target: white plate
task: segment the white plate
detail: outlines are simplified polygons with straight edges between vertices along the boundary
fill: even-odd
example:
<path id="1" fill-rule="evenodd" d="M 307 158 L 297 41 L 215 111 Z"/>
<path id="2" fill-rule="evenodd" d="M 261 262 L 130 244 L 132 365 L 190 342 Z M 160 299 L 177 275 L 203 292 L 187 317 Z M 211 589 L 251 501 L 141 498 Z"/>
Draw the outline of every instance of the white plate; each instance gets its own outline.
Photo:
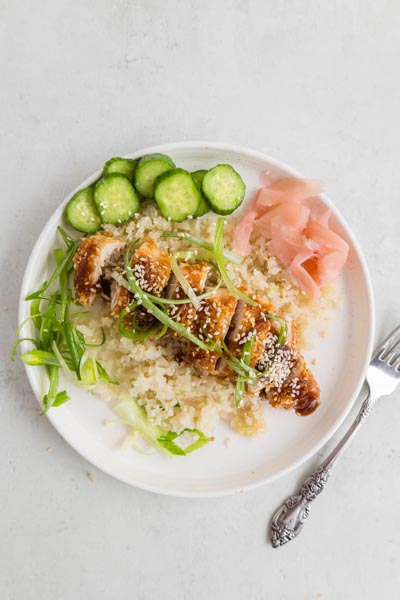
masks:
<path id="1" fill-rule="evenodd" d="M 298 417 L 293 413 L 267 406 L 268 433 L 261 437 L 246 439 L 233 432 L 222 423 L 215 433 L 216 441 L 189 456 L 170 459 L 159 454 L 143 456 L 132 449 L 122 450 L 120 444 L 125 432 L 124 426 L 105 427 L 104 420 L 114 415 L 105 402 L 68 384 L 72 400 L 64 405 L 49 411 L 48 418 L 67 442 L 90 462 L 111 475 L 134 486 L 160 493 L 179 496 L 214 496 L 240 492 L 270 482 L 290 471 L 315 453 L 334 433 L 348 414 L 361 387 L 371 351 L 374 323 L 373 299 L 369 275 L 361 250 L 349 227 L 325 195 L 320 198 L 333 209 L 335 229 L 351 244 L 349 258 L 343 274 L 343 309 L 335 313 L 329 335 L 319 341 L 307 358 L 318 357 L 314 371 L 321 388 L 321 407 L 310 417 Z M 198 142 L 184 142 L 149 148 L 133 153 L 132 158 L 155 152 L 161 152 L 170 155 L 178 165 L 191 170 L 206 169 L 220 162 L 230 163 L 240 172 L 247 186 L 246 201 L 259 185 L 259 173 L 268 169 L 275 176 L 302 176 L 292 169 L 264 154 L 245 148 L 225 144 Z M 46 277 L 49 252 L 57 245 L 56 226 L 61 223 L 63 207 L 76 190 L 55 211 L 37 241 L 27 266 L 22 286 L 19 312 L 20 322 L 28 316 L 28 303 L 23 301 L 25 295 L 37 288 Z M 28 378 L 38 401 L 42 396 L 47 385 L 44 368 L 27 367 Z M 101 175 L 99 170 L 78 188 L 86 187 Z M 230 436 L 233 445 L 227 449 L 223 443 Z M 33 334 L 28 323 L 23 334 Z"/>

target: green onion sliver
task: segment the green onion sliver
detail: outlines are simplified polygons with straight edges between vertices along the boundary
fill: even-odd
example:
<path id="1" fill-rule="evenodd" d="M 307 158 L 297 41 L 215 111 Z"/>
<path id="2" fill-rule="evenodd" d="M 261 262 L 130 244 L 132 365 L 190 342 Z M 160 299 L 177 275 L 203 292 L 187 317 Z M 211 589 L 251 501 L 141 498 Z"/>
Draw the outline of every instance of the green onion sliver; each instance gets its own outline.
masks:
<path id="1" fill-rule="evenodd" d="M 212 337 L 208 333 L 204 328 L 203 333 L 210 341 L 210 350 L 216 352 L 232 370 L 240 377 L 244 380 L 254 379 L 253 375 L 248 373 L 249 369 L 237 358 L 233 355 L 226 345 L 224 340 L 221 341 L 221 345 L 214 341 Z"/>
<path id="2" fill-rule="evenodd" d="M 181 286 L 183 291 L 194 306 L 198 311 L 200 307 L 200 302 L 197 297 L 192 287 L 187 280 L 179 266 L 175 257 L 171 255 L 170 263 L 171 261 L 171 268 L 177 280 Z"/>
<path id="3" fill-rule="evenodd" d="M 44 395 L 43 400 L 43 407 L 42 414 L 45 414 L 50 407 L 53 406 L 57 398 L 59 381 L 59 368 L 54 366 L 50 366 L 48 370 L 49 379 L 50 383 L 48 393 Z"/>
<path id="4" fill-rule="evenodd" d="M 239 407 L 240 404 L 243 399 L 245 390 L 245 381 L 238 376 L 236 380 L 235 389 L 235 393 L 234 397 L 235 401 L 235 408 Z"/>
<path id="5" fill-rule="evenodd" d="M 49 288 L 59 276 L 62 271 L 70 266 L 70 264 L 75 253 L 81 242 L 81 240 L 76 240 L 68 249 L 62 262 L 58 264 L 55 270 L 49 280 L 43 284 L 43 286 L 38 290 L 27 296 L 24 300 L 35 300 Z"/>
<path id="6" fill-rule="evenodd" d="M 126 308 L 122 310 L 119 316 L 117 326 L 120 334 L 129 339 L 136 341 L 144 340 L 155 336 L 155 334 L 160 333 L 160 324 L 158 321 L 155 325 L 145 328 L 139 326 L 135 318 L 135 311 L 137 307 L 137 303 L 135 300 Z M 127 316 L 132 317 L 132 329 L 128 329 L 124 324 L 124 321 Z"/>
<path id="7" fill-rule="evenodd" d="M 257 302 L 250 298 L 243 292 L 234 285 L 227 272 L 224 256 L 223 239 L 224 225 L 225 221 L 224 217 L 219 217 L 217 221 L 214 242 L 215 259 L 219 270 L 226 286 L 233 296 L 250 305 L 257 306 Z"/>
<path id="8" fill-rule="evenodd" d="M 288 322 L 285 320 L 269 313 L 264 313 L 267 318 L 277 322 L 280 324 L 280 331 L 278 337 L 278 345 L 282 346 L 283 345 L 284 345 L 287 339 L 288 331 Z"/>
<path id="9" fill-rule="evenodd" d="M 75 371 L 71 369 L 67 362 L 62 355 L 55 341 L 53 341 L 52 345 L 52 349 L 54 353 L 54 354 L 57 358 L 60 366 L 66 376 L 73 382 L 79 386 L 79 382 L 76 381 L 76 375 Z"/>
<path id="10" fill-rule="evenodd" d="M 79 379 L 81 379 L 83 384 L 90 387 L 95 385 L 98 380 L 98 375 L 97 364 L 94 358 L 85 352 L 82 356 L 80 360 L 79 369 Z"/>
<path id="11" fill-rule="evenodd" d="M 60 364 L 56 356 L 52 353 L 44 350 L 35 349 L 21 354 L 21 360 L 27 364 L 31 366 L 43 366 L 43 365 L 60 367 Z"/>
<path id="12" fill-rule="evenodd" d="M 59 275 L 59 283 L 60 309 L 59 320 L 64 321 L 68 314 L 69 310 L 69 306 L 72 300 L 70 296 L 70 291 L 68 281 L 68 274 L 67 269 L 63 269 Z M 65 252 L 60 249 L 56 249 L 54 252 L 57 264 L 57 266 L 61 264 L 65 257 Z"/>
<path id="13" fill-rule="evenodd" d="M 74 383 L 74 385 L 80 388 L 90 391 L 93 389 L 93 385 L 86 384 L 81 380 L 77 380 L 76 373 L 74 369 L 69 367 L 73 367 L 72 363 L 69 365 L 68 363 L 62 355 L 55 341 L 52 345 L 53 351 L 57 358 L 59 362 L 61 368 L 64 373 L 69 380 Z M 96 364 L 97 373 L 100 380 L 101 379 L 101 375 L 98 362 Z M 83 365 L 84 360 L 81 364 Z"/>
<path id="14" fill-rule="evenodd" d="M 92 342 L 90 343 L 86 341 L 84 335 L 79 329 L 75 328 L 74 329 L 74 333 L 76 334 L 77 338 L 82 345 L 82 346 L 89 347 L 99 347 L 103 346 L 106 340 L 106 335 L 103 327 L 100 328 L 102 336 L 102 337 L 100 342 L 96 343 Z"/>
<path id="15" fill-rule="evenodd" d="M 74 241 L 68 233 L 60 226 L 57 227 L 57 232 L 58 232 L 60 236 L 63 240 L 67 247 L 68 248 L 72 246 L 74 242 Z"/>
<path id="16" fill-rule="evenodd" d="M 213 244 L 202 239 L 185 232 L 164 232 L 161 237 L 167 238 L 172 237 L 183 239 L 189 242 L 213 253 L 216 251 Z M 231 251 L 223 249 L 223 254 L 224 258 L 228 261 L 238 265 L 242 264 L 244 259 L 243 257 Z"/>
<path id="17" fill-rule="evenodd" d="M 26 323 L 32 320 L 37 328 L 40 329 L 40 320 L 42 316 L 42 313 L 38 312 L 34 313 L 33 313 L 21 322 L 18 327 L 16 331 L 17 336 L 18 335 L 20 334 L 22 329 Z M 38 322 L 39 325 L 38 328 L 35 322 L 36 319 L 39 319 Z"/>
<path id="18" fill-rule="evenodd" d="M 35 347 L 37 349 L 39 349 L 40 342 L 33 338 L 25 337 L 17 340 L 13 345 L 10 352 L 10 359 L 12 363 L 13 361 L 14 363 L 16 354 L 17 348 L 22 342 L 28 341 L 32 343 Z"/>
<path id="19" fill-rule="evenodd" d="M 254 334 L 244 343 L 242 350 L 241 362 L 249 368 L 251 364 L 251 361 L 254 345 L 255 336 Z M 246 379 L 238 375 L 235 388 L 235 405 L 237 408 L 240 404 L 244 396 L 246 383 Z"/>
<path id="20" fill-rule="evenodd" d="M 191 260 L 200 261 L 211 262 L 214 256 L 213 252 L 207 250 L 202 249 L 198 250 L 177 251 L 173 256 L 178 260 L 184 260 L 186 261 Z"/>
<path id="21" fill-rule="evenodd" d="M 81 370 L 82 358 L 81 353 L 75 338 L 73 329 L 69 321 L 65 321 L 63 324 L 65 339 L 69 350 L 71 355 L 72 363 L 78 379 L 82 378 L 80 372 Z"/>

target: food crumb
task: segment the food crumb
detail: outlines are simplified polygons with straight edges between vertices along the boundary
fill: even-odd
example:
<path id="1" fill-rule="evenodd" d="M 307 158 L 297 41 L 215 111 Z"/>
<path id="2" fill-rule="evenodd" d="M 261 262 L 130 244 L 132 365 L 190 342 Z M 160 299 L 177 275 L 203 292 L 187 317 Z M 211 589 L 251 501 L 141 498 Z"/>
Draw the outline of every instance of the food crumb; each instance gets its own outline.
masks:
<path id="1" fill-rule="evenodd" d="M 53 448 L 51 447 L 47 447 L 49 448 L 46 448 L 47 453 L 51 453 L 53 452 Z"/>
<path id="2" fill-rule="evenodd" d="M 310 364 L 316 365 L 317 362 L 315 358 L 310 361 L 312 363 Z"/>
<path id="3" fill-rule="evenodd" d="M 8 305 L 4 304 L 3 307 L 3 311 L 6 311 L 4 312 L 8 311 L 9 308 Z"/>
<path id="4" fill-rule="evenodd" d="M 211 436 L 210 439 L 210 441 L 214 442 L 215 441 L 215 437 L 213 436 Z"/>
<path id="5" fill-rule="evenodd" d="M 226 448 L 228 448 L 232 446 L 232 438 L 229 437 L 225 439 L 224 444 Z"/>
<path id="6" fill-rule="evenodd" d="M 96 478 L 94 474 L 90 472 L 87 472 L 86 474 L 89 480 L 93 483 L 95 482 Z"/>

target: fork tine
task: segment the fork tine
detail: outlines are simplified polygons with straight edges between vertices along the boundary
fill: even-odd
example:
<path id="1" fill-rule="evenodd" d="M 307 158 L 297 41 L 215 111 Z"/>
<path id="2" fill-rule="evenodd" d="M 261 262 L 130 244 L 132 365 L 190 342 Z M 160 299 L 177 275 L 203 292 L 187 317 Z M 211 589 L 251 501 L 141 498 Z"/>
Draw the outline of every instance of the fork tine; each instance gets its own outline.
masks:
<path id="1" fill-rule="evenodd" d="M 389 334 L 381 344 L 375 351 L 373 358 L 378 358 L 382 361 L 389 351 L 390 352 L 395 347 L 400 340 L 400 325 L 399 325 Z"/>
<path id="2" fill-rule="evenodd" d="M 383 360 L 388 364 L 392 366 L 395 361 L 396 361 L 399 356 L 400 358 L 400 339 L 395 343 L 391 346 L 392 347 L 386 349 L 382 354 L 381 352 L 381 357 L 383 354 L 383 358 L 380 359 Z"/>
<path id="3" fill-rule="evenodd" d="M 394 366 L 395 363 L 399 361 L 398 360 L 400 357 L 400 355 L 398 351 L 393 351 L 385 358 L 385 362 L 389 365 L 387 366 Z M 398 345 L 399 344 L 395 345 L 398 346 Z"/>

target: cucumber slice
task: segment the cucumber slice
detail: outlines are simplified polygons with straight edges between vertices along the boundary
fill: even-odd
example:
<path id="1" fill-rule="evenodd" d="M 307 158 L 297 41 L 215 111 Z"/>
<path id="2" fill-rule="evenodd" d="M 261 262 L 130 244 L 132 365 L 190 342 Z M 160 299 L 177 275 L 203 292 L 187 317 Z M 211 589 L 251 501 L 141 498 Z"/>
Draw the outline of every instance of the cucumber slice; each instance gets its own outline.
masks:
<path id="1" fill-rule="evenodd" d="M 214 212 L 221 215 L 230 215 L 243 201 L 245 194 L 246 187 L 240 175 L 229 164 L 219 164 L 208 171 L 205 175 L 202 182 L 202 191 L 211 207 Z"/>
<path id="2" fill-rule="evenodd" d="M 139 199 L 133 186 L 127 177 L 118 173 L 114 173 L 105 176 L 96 184 L 94 194 L 94 199 L 98 209 L 102 222 L 116 225 L 124 222 L 130 219 L 139 209 Z"/>
<path id="3" fill-rule="evenodd" d="M 201 189 L 201 185 L 204 177 L 207 172 L 207 170 L 198 170 L 196 171 L 191 173 L 191 175 L 196 184 L 199 189 Z"/>
<path id="4" fill-rule="evenodd" d="M 64 212 L 67 222 L 75 229 L 81 232 L 88 233 L 93 233 L 99 230 L 102 223 L 94 199 L 94 190 L 92 186 L 78 191 L 67 204 Z"/>
<path id="5" fill-rule="evenodd" d="M 153 155 L 148 155 L 141 158 L 134 173 L 134 184 L 139 193 L 146 198 L 154 198 L 154 184 L 157 177 L 163 173 L 174 168 L 175 166 L 174 162 L 167 156 L 162 154 L 151 154 Z"/>
<path id="6" fill-rule="evenodd" d="M 207 202 L 203 194 L 202 195 L 202 200 L 198 209 L 194 215 L 194 217 L 198 217 L 202 216 L 210 211 L 210 207 Z M 192 172 L 191 175 L 197 186 L 201 192 L 201 186 L 204 175 L 208 172 L 205 170 L 197 170 L 199 171 Z"/>
<path id="7" fill-rule="evenodd" d="M 119 173 L 124 175 L 132 181 L 133 177 L 134 171 L 139 160 L 130 159 L 126 158 L 115 157 L 108 160 L 105 164 L 103 170 L 103 176 L 114 173 Z"/>
<path id="8" fill-rule="evenodd" d="M 190 173 L 180 168 L 176 168 L 160 175 L 157 179 L 155 185 L 155 200 L 163 217 L 171 221 L 177 222 L 181 222 L 190 216 L 193 216 L 199 208 L 202 198 L 201 194 L 190 174 Z"/>

